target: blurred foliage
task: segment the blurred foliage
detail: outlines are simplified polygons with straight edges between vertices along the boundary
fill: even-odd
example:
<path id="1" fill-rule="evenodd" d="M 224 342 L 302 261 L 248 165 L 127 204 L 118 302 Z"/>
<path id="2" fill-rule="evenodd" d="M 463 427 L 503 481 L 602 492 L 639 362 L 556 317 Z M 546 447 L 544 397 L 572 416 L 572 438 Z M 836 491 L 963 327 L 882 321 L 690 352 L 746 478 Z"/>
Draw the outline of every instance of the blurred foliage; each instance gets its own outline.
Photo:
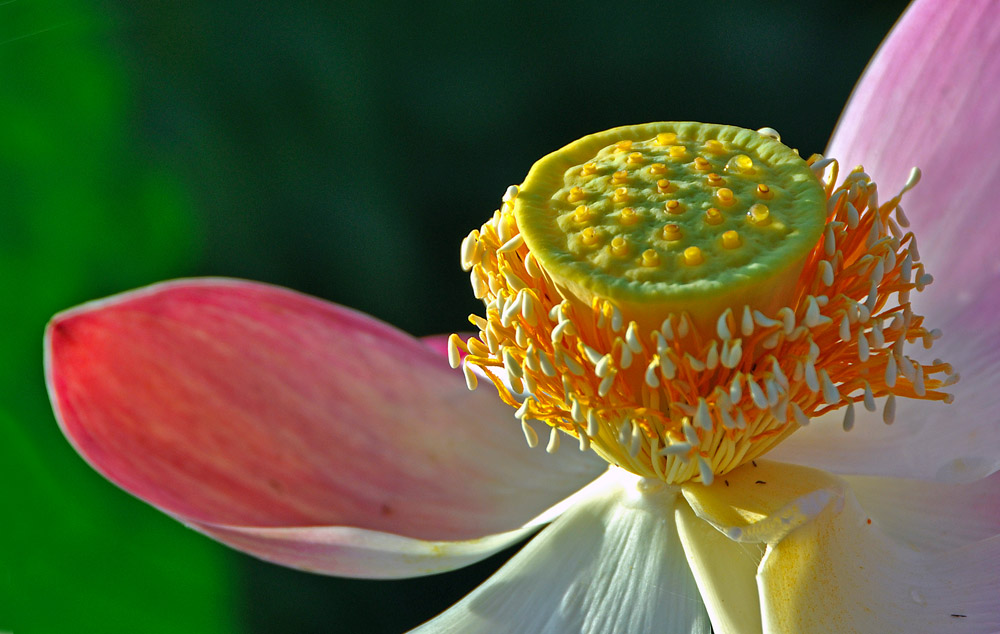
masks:
<path id="1" fill-rule="evenodd" d="M 112 25 L 97 17 L 89 4 L 68 0 L 47 3 L 9 2 L 0 5 L 0 186 L 4 199 L 0 237 L 0 359 L 0 428 L 3 440 L 0 461 L 5 517 L 0 548 L 0 630 L 23 632 L 163 633 L 229 631 L 234 624 L 233 585 L 230 562 L 221 550 L 110 486 L 77 457 L 56 428 L 45 395 L 40 357 L 42 329 L 51 313 L 80 301 L 183 272 L 197 253 L 190 202 L 178 177 L 155 163 L 135 141 L 133 90 L 114 45 Z"/>
<path id="2" fill-rule="evenodd" d="M 0 174 L 5 196 L 0 225 L 0 418 L 5 501 L 15 520 L 5 523 L 0 561 L 0 628 L 26 632 L 396 632 L 431 617 L 487 576 L 504 555 L 468 569 L 427 579 L 381 582 L 325 578 L 282 569 L 231 553 L 136 502 L 96 476 L 63 441 L 47 406 L 38 351 L 44 323 L 53 312 L 82 301 L 166 277 L 190 274 L 232 275 L 278 283 L 357 307 L 419 335 L 466 328 L 465 315 L 479 309 L 456 262 L 459 240 L 491 214 L 507 184 L 519 182 L 535 159 L 584 134 L 626 123 L 691 119 L 776 128 L 806 155 L 822 149 L 853 84 L 905 2 L 604 3 L 393 2 L 155 2 L 128 0 L 6 0 L 0 6 Z"/>

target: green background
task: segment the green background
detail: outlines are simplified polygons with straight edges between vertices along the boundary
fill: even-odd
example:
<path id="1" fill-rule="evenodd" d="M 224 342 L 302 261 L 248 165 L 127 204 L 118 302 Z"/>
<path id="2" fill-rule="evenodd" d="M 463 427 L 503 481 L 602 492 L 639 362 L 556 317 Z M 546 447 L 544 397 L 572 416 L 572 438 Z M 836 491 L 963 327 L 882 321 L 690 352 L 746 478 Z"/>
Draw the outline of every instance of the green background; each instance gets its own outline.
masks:
<path id="1" fill-rule="evenodd" d="M 457 261 L 458 243 L 493 212 L 506 186 L 520 181 L 534 160 L 583 134 L 626 123 L 693 119 L 776 129 L 805 155 L 822 150 L 855 79 L 904 6 L 904 2 L 608 3 L 281 2 L 277 3 L 44 0 L 0 0 L 0 476 L 4 517 L 0 526 L 0 631 L 96 633 L 305 632 L 398 632 L 437 614 L 490 574 L 510 551 L 465 570 L 425 579 L 382 582 L 327 578 L 289 571 L 239 555 L 195 534 L 103 481 L 72 452 L 55 425 L 45 396 L 40 353 L 42 328 L 50 314 L 77 303 L 167 277 L 227 274 L 281 284 L 370 312 L 417 335 L 464 329 L 466 314 L 479 310 Z"/>

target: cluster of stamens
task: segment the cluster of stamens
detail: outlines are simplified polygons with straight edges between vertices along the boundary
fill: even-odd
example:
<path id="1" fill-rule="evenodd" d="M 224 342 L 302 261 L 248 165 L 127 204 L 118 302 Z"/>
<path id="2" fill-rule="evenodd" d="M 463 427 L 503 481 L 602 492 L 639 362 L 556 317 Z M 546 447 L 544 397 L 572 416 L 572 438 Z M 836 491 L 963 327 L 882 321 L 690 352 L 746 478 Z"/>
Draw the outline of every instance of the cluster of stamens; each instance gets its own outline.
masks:
<path id="1" fill-rule="evenodd" d="M 470 390 L 486 375 L 515 412 L 530 446 L 539 445 L 539 422 L 549 426 L 548 451 L 556 451 L 563 433 L 576 438 L 581 450 L 592 449 L 608 461 L 641 476 L 672 483 L 705 482 L 761 455 L 812 418 L 842 407 L 844 430 L 853 427 L 856 402 L 872 412 L 883 397 L 883 421 L 893 423 L 896 396 L 950 401 L 941 388 L 958 379 L 944 362 L 921 364 L 904 353 L 904 343 L 919 341 L 927 348 L 941 333 L 923 328 L 923 318 L 911 312 L 909 295 L 930 283 L 899 202 L 903 193 L 917 183 L 917 170 L 899 195 L 879 205 L 875 183 L 858 167 L 837 186 L 838 163 L 815 155 L 807 161 L 826 197 L 826 219 L 820 240 L 807 254 L 786 306 L 767 312 L 750 305 L 727 306 L 710 325 L 685 311 L 669 312 L 652 327 L 622 310 L 615 298 L 592 297 L 589 302 L 566 292 L 526 243 L 513 210 L 520 190 L 512 185 L 492 218 L 462 243 L 462 264 L 470 273 L 475 296 L 485 302 L 486 315 L 469 317 L 480 333 L 466 341 L 453 334 L 449 342 L 452 365 L 463 368 Z M 705 266 L 720 253 L 742 247 L 747 233 L 763 229 L 781 240 L 784 217 L 769 213 L 769 202 L 781 203 L 782 184 L 762 181 L 767 169 L 743 154 L 731 157 L 720 167 L 714 165 L 729 149 L 719 140 L 699 141 L 700 153 L 678 142 L 674 133 L 661 133 L 644 144 L 622 141 L 570 172 L 597 185 L 588 190 L 570 182 L 556 193 L 558 226 L 569 236 L 566 249 L 595 269 L 641 281 Z M 681 190 L 693 181 L 719 204 L 701 210 L 672 195 L 671 182 Z M 659 153 L 663 160 L 653 160 L 638 145 Z M 664 185 L 665 174 L 689 174 Z M 697 244 L 683 241 L 694 232 Z"/>

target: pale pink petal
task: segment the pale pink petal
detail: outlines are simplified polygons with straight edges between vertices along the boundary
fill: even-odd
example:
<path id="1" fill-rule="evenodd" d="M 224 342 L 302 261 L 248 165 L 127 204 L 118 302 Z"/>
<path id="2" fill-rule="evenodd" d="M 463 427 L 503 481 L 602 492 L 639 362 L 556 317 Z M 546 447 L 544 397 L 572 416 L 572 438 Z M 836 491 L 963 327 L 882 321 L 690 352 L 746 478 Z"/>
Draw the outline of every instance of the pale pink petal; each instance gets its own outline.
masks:
<path id="1" fill-rule="evenodd" d="M 885 533 L 913 548 L 922 551 L 944 551 L 995 536 L 1000 534 L 1000 471 L 984 479 L 966 484 L 951 484 L 890 478 L 849 476 L 844 478 L 857 497 L 860 504 Z"/>
<path id="2" fill-rule="evenodd" d="M 244 281 L 208 279 L 165 283 L 80 307 L 55 317 L 47 332 L 46 365 L 51 398 L 64 432 L 81 454 L 107 478 L 182 521 L 194 524 L 256 528 L 347 526 L 431 541 L 467 540 L 516 529 L 598 475 L 605 465 L 591 456 L 568 451 L 553 456 L 527 448 L 512 412 L 489 391 L 467 392 L 462 376 L 421 342 L 363 314 L 283 289 Z"/>
<path id="3" fill-rule="evenodd" d="M 190 527 L 241 550 L 266 560 L 306 571 L 335 575 L 368 578 L 397 578 L 419 576 L 452 570 L 478 561 L 525 538 L 540 526 L 554 520 L 567 511 L 604 493 L 607 488 L 607 477 L 599 477 L 578 491 L 546 510 L 519 529 L 469 540 L 453 541 L 432 541 L 415 539 L 395 534 L 346 526 L 274 527 L 217 525 L 188 522 Z"/>
<path id="4" fill-rule="evenodd" d="M 995 284 L 1000 274 L 1000 258 L 996 258 L 996 240 L 1000 232 L 1000 216 L 996 189 L 1000 179 L 1000 163 L 995 156 L 1000 135 L 1000 4 L 994 0 L 919 0 L 911 6 L 874 57 L 851 98 L 828 148 L 828 155 L 839 159 L 847 169 L 861 163 L 877 182 L 883 202 L 900 190 L 913 166 L 920 167 L 924 175 L 919 185 L 904 198 L 903 206 L 919 241 L 921 256 L 938 282 L 929 305 L 914 301 L 934 321 L 946 318 L 955 308 L 968 303 L 981 294 L 1000 295 Z M 1000 307 L 1000 299 L 994 299 L 990 306 Z"/>
<path id="5" fill-rule="evenodd" d="M 537 525 L 466 541 L 431 541 L 409 538 L 395 534 L 343 526 L 330 526 L 285 528 L 218 526 L 190 523 L 190 527 L 242 551 L 271 562 L 309 572 L 347 577 L 389 579 L 421 576 L 453 570 L 477 562 L 523 539 L 537 529 Z"/>

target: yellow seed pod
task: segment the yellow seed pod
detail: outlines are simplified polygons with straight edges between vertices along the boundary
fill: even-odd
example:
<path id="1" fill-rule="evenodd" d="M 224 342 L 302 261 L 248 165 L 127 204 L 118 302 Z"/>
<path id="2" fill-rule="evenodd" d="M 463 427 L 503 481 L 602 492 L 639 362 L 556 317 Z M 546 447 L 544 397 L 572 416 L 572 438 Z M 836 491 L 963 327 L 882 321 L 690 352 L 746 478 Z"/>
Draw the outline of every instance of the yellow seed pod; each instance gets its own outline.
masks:
<path id="1" fill-rule="evenodd" d="M 674 223 L 667 223 L 662 230 L 662 236 L 665 240 L 674 241 L 681 239 L 682 235 L 680 226 Z"/>
<path id="2" fill-rule="evenodd" d="M 711 207 L 706 210 L 704 216 L 705 222 L 711 225 L 718 225 L 723 222 L 724 218 L 721 212 L 717 208 Z"/>
<path id="3" fill-rule="evenodd" d="M 752 158 L 744 154 L 740 154 L 727 161 L 726 170 L 729 171 L 747 175 L 756 173 L 754 166 L 754 162 Z"/>
<path id="4" fill-rule="evenodd" d="M 684 263 L 690 266 L 694 266 L 702 264 L 704 261 L 704 257 L 700 248 L 696 246 L 692 246 L 684 249 L 683 256 Z"/>
<path id="5" fill-rule="evenodd" d="M 751 206 L 747 213 L 748 218 L 751 223 L 755 225 L 762 226 L 769 224 L 771 220 L 769 207 L 763 204 L 758 203 Z"/>
<path id="6" fill-rule="evenodd" d="M 710 139 L 704 142 L 704 149 L 709 152 L 713 154 L 722 154 L 725 150 L 725 146 L 719 141 L 715 139 Z"/>
<path id="7" fill-rule="evenodd" d="M 656 138 L 656 145 L 663 146 L 668 146 L 676 142 L 677 136 L 675 133 L 669 132 L 665 132 L 657 135 Z"/>
<path id="8" fill-rule="evenodd" d="M 733 230 L 729 230 L 722 234 L 722 243 L 724 248 L 729 249 L 734 249 L 740 246 L 742 243 L 741 239 L 737 231 Z"/>
<path id="9" fill-rule="evenodd" d="M 611 301 L 621 310 L 625 323 L 634 319 L 642 329 L 657 329 L 667 313 L 687 312 L 695 323 L 712 332 L 715 318 L 730 301 L 727 288 L 742 302 L 763 308 L 783 306 L 806 253 L 821 236 L 826 217 L 825 193 L 811 169 L 795 152 L 775 140 L 752 131 L 726 126 L 691 123 L 665 123 L 623 128 L 588 136 L 539 161 L 530 171 L 512 204 L 517 227 L 536 260 L 566 297 L 575 297 L 589 306 L 591 301 Z M 751 202 L 758 202 L 757 184 L 781 187 L 782 195 L 769 200 L 771 224 L 752 240 L 721 237 L 744 222 Z M 580 226 L 574 219 L 575 208 L 585 203 L 596 217 L 612 221 L 613 232 L 605 239 L 606 249 L 572 250 L 562 228 L 573 229 L 574 243 L 596 241 L 596 233 L 575 237 Z M 632 154 L 641 154 L 643 169 L 628 172 L 628 185 L 614 183 L 614 177 L 586 180 L 586 202 L 569 203 L 575 190 L 583 191 L 582 168 L 592 163 L 597 174 L 619 173 Z M 753 168 L 752 180 L 739 172 L 726 177 L 723 188 L 720 173 L 694 170 L 694 150 L 711 152 L 711 161 Z M 652 173 L 684 157 L 690 162 L 667 179 Z M 660 254 L 659 266 L 651 266 L 641 255 L 651 248 Z M 669 244 L 680 259 L 662 257 Z"/>

